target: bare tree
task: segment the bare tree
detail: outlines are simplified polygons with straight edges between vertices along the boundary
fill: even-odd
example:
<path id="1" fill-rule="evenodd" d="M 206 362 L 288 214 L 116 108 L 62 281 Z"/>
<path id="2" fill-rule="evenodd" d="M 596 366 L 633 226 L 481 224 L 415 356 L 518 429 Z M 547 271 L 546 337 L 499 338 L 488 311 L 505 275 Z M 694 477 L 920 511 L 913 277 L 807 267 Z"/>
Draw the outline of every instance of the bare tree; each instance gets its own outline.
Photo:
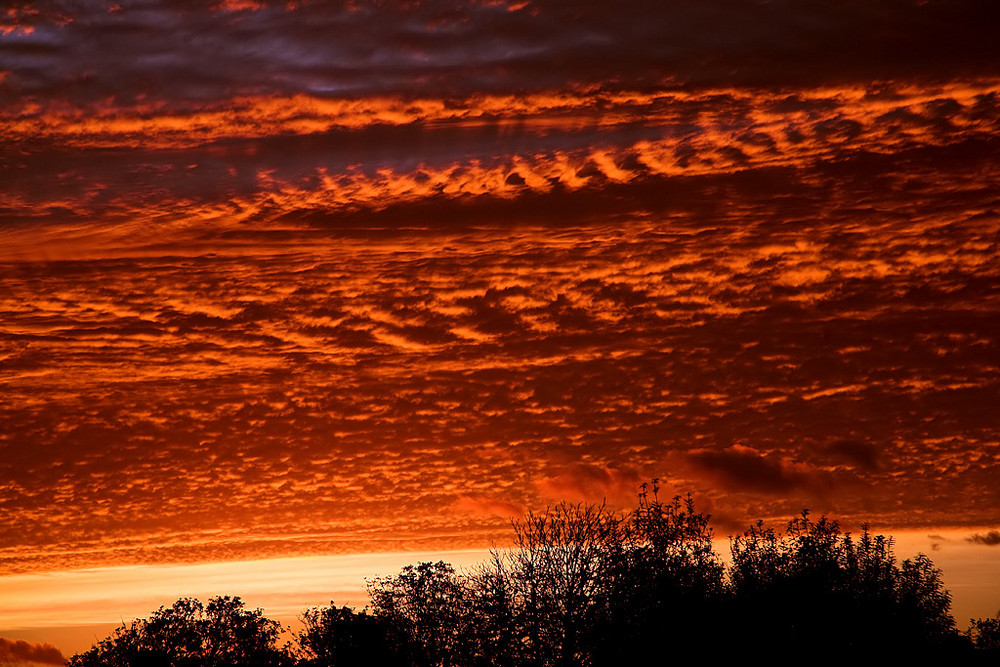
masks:
<path id="1" fill-rule="evenodd" d="M 529 664 L 566 666 L 589 664 L 591 655 L 588 644 L 594 629 L 606 613 L 616 566 L 625 549 L 626 529 L 623 519 L 602 505 L 574 505 L 562 503 L 541 514 L 528 514 L 523 521 L 514 523 L 516 547 L 508 553 L 509 582 L 512 588 L 516 622 L 523 635 L 522 639 Z"/>

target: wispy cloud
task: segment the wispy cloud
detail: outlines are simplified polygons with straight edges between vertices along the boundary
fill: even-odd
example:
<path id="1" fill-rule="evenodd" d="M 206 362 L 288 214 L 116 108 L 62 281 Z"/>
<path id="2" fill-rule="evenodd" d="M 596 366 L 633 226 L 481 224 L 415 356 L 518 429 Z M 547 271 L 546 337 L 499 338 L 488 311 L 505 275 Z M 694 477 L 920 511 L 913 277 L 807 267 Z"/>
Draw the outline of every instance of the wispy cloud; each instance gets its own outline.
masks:
<path id="1" fill-rule="evenodd" d="M 985 533 L 975 533 L 966 539 L 970 542 L 986 546 L 995 546 L 1000 545 L 1000 531 L 993 530 Z"/>

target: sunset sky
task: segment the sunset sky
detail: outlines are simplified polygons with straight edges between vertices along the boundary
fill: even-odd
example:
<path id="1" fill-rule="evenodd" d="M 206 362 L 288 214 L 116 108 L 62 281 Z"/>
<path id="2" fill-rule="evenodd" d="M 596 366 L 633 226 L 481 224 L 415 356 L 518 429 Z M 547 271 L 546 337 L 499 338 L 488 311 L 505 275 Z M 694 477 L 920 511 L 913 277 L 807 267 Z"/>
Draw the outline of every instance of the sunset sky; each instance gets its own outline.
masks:
<path id="1" fill-rule="evenodd" d="M 50 641 L 67 656 L 94 641 L 67 628 L 114 623 L 211 586 L 213 567 L 246 573 L 218 592 L 272 599 L 282 609 L 358 598 L 366 575 L 445 552 L 464 562 L 511 537 L 509 519 L 565 499 L 632 507 L 639 483 L 658 476 L 667 495 L 691 492 L 723 541 L 759 518 L 778 526 L 802 508 L 900 535 L 899 557 L 925 551 L 941 564 L 959 610 L 987 617 L 1000 609 L 1000 39 L 1000 8 L 978 0 L 763 0 L 387 2 L 122 0 L 118 2 L 8 2 L 0 12 L 0 637 L 0 652 L 51 664 Z M 177 587 L 138 590 L 161 578 Z"/>

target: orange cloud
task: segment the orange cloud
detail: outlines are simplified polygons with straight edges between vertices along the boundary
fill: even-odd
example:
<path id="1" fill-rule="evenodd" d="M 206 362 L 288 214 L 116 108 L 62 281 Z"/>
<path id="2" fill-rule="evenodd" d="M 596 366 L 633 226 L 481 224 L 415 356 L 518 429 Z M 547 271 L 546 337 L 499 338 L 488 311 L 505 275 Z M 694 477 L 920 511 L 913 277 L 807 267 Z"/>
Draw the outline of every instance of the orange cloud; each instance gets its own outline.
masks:
<path id="1" fill-rule="evenodd" d="M 761 90 L 637 93 L 622 98 L 594 89 L 557 95 L 474 96 L 463 99 L 366 98 L 334 100 L 301 96 L 243 98 L 180 115 L 162 108 L 110 108 L 95 114 L 76 108 L 50 113 L 28 111 L 10 116 L 10 131 L 29 147 L 20 161 L 37 168 L 13 170 L 1 202 L 25 220 L 65 219 L 65 215 L 151 222 L 242 220 L 256 225 L 266 221 L 319 221 L 335 213 L 390 209 L 418 202 L 432 208 L 441 200 L 529 201 L 535 197 L 646 186 L 682 178 L 721 177 L 755 174 L 755 178 L 774 179 L 784 172 L 810 173 L 810 165 L 854 160 L 860 155 L 892 161 L 900 151 L 966 150 L 1000 131 L 994 81 L 958 82 L 930 90 L 899 84 L 891 97 L 871 96 L 864 87 L 800 90 L 792 94 Z M 818 261 L 785 269 L 780 280 L 792 287 L 820 283 L 830 269 Z M 68 165 L 51 155 L 50 142 L 79 149 Z M 589 120 L 579 127 L 565 126 L 565 114 L 578 112 Z M 109 160 L 103 150 L 128 146 L 135 149 Z M 908 118 L 906 127 L 885 120 L 887 113 Z M 53 196 L 52 182 L 59 183 L 58 197 Z M 719 107 L 735 109 L 724 115 Z"/>
<path id="2" fill-rule="evenodd" d="M 458 127 L 467 131 L 493 126 L 526 135 L 543 135 L 558 131 L 599 131 L 641 122 L 647 127 L 662 127 L 671 134 L 692 132 L 690 120 L 699 121 L 711 144 L 739 148 L 741 159 L 761 158 L 778 147 L 790 151 L 799 140 L 787 141 L 790 126 L 798 137 L 810 132 L 826 143 L 877 139 L 896 147 L 968 130 L 989 131 L 981 114 L 976 114 L 970 105 L 984 102 L 997 87 L 995 79 L 950 82 L 930 90 L 900 83 L 890 96 L 870 98 L 867 87 L 802 89 L 792 95 L 761 89 L 726 89 L 686 92 L 669 89 L 651 92 L 606 92 L 594 87 L 567 92 L 514 95 L 481 94 L 449 99 L 381 96 L 337 99 L 297 95 L 289 96 L 237 97 L 182 111 L 174 110 L 160 102 L 89 109 L 51 102 L 48 109 L 29 101 L 3 112 L 10 136 L 34 140 L 48 139 L 79 147 L 142 146 L 146 148 L 187 148 L 235 138 L 243 141 L 274 136 L 311 135 L 397 126 Z M 600 151 L 593 157 L 613 179 L 624 177 L 619 168 Z M 735 117 L 717 113 L 720 99 L 736 108 Z"/>

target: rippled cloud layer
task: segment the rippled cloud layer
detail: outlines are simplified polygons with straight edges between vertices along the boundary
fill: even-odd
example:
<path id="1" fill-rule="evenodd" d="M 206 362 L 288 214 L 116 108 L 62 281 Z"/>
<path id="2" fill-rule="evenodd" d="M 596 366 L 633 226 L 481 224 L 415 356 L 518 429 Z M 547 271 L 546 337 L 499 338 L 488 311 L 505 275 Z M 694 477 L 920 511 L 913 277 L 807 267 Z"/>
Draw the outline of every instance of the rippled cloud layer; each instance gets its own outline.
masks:
<path id="1" fill-rule="evenodd" d="M 128 3 L 100 12 L 62 3 L 23 3 L 7 11 L 0 34 L 0 158 L 0 572 L 83 566 L 432 548 L 477 548 L 508 536 L 508 517 L 562 499 L 629 505 L 642 480 L 660 476 L 669 492 L 692 490 L 723 531 L 809 507 L 885 527 L 967 526 L 975 544 L 991 545 L 1000 519 L 1000 373 L 1000 187 L 1000 73 L 984 25 L 957 10 L 985 12 L 977 3 L 771 3 L 759 6 L 718 2 L 667 6 L 649 15 L 587 3 L 471 3 L 455 12 L 431 2 L 381 8 L 323 3 Z M 835 57 L 828 47 L 863 17 L 859 37 Z"/>

